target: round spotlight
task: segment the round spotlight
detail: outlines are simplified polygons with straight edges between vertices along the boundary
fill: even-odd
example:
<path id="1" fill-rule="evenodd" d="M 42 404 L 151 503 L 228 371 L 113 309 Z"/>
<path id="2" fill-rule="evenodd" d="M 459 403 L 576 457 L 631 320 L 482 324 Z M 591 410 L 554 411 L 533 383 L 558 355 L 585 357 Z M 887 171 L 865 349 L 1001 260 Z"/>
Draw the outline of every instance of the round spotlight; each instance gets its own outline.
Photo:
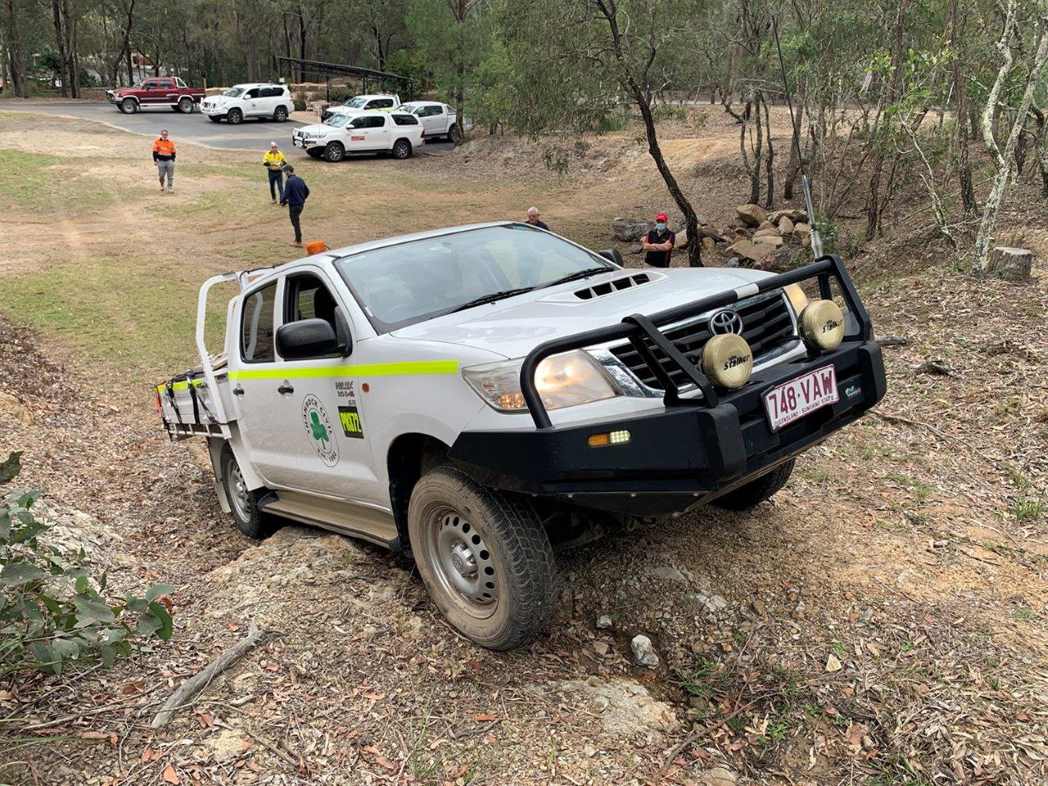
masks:
<path id="1" fill-rule="evenodd" d="M 800 319 L 802 336 L 810 348 L 824 350 L 833 350 L 839 346 L 844 338 L 845 328 L 844 314 L 838 305 L 830 300 L 821 299 L 810 302 L 803 311 Z"/>
<path id="2" fill-rule="evenodd" d="M 715 384 L 728 389 L 738 389 L 749 381 L 752 372 L 753 362 L 752 350 L 744 338 L 736 334 L 725 334 L 712 337 L 704 346 L 701 365 L 704 372 Z"/>

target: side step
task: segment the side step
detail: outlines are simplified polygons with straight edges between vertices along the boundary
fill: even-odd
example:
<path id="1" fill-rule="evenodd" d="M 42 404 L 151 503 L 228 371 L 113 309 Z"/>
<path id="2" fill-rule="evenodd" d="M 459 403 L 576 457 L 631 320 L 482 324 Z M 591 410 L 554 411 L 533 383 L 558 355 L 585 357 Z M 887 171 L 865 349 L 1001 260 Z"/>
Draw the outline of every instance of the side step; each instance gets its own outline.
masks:
<path id="1" fill-rule="evenodd" d="M 391 513 L 355 503 L 316 497 L 299 492 L 280 491 L 270 493 L 258 502 L 258 508 L 265 513 L 280 516 L 313 526 L 331 530 L 348 536 L 362 539 L 395 551 L 400 549 L 400 545 L 396 525 Z"/>

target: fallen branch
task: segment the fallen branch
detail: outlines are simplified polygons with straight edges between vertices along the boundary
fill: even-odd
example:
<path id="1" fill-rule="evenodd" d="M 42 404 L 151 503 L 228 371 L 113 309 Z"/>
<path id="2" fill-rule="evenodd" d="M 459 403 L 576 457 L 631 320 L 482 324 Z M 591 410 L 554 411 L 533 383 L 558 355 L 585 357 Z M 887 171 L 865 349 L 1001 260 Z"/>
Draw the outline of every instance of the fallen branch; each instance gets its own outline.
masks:
<path id="1" fill-rule="evenodd" d="M 164 704 L 151 723 L 151 727 L 155 729 L 166 725 L 178 710 L 199 693 L 219 674 L 227 669 L 262 640 L 264 633 L 252 622 L 246 637 L 224 651 L 204 669 L 184 682 Z"/>

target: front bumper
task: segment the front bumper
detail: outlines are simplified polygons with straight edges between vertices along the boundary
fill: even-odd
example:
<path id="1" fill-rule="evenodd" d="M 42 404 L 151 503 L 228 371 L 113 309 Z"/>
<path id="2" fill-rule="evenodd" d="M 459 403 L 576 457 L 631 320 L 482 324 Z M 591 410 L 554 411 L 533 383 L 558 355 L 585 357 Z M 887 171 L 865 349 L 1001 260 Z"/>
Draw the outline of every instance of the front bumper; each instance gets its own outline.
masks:
<path id="1" fill-rule="evenodd" d="M 723 395 L 715 407 L 683 401 L 650 415 L 523 431 L 482 431 L 462 433 L 452 446 L 449 455 L 479 482 L 500 489 L 551 498 L 584 507 L 634 515 L 657 516 L 683 512 L 745 484 L 814 445 L 861 416 L 885 395 L 886 383 L 880 347 L 873 341 L 847 341 L 836 350 L 763 369 L 740 391 Z M 831 363 L 836 370 L 839 401 L 815 411 L 776 432 L 771 430 L 765 411 L 763 394 L 774 386 Z M 591 434 L 628 429 L 631 438 L 627 444 L 593 448 L 586 441 Z"/>
<path id="2" fill-rule="evenodd" d="M 224 117 L 227 113 L 229 109 L 225 106 L 219 106 L 209 105 L 201 101 L 200 108 L 201 113 L 208 116 L 215 116 Z"/>

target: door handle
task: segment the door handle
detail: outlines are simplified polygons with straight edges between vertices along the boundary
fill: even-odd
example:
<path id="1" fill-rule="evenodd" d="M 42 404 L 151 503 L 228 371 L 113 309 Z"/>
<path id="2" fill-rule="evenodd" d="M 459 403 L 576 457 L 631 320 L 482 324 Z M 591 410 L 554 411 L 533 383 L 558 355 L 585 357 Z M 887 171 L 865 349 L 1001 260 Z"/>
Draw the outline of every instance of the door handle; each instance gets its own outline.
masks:
<path id="1" fill-rule="evenodd" d="M 233 395 L 239 396 L 243 396 L 245 391 L 239 383 L 232 388 Z"/>
<path id="2" fill-rule="evenodd" d="M 294 392 L 294 388 L 289 382 L 285 380 L 278 388 L 278 393 L 283 394 L 290 394 Z"/>

